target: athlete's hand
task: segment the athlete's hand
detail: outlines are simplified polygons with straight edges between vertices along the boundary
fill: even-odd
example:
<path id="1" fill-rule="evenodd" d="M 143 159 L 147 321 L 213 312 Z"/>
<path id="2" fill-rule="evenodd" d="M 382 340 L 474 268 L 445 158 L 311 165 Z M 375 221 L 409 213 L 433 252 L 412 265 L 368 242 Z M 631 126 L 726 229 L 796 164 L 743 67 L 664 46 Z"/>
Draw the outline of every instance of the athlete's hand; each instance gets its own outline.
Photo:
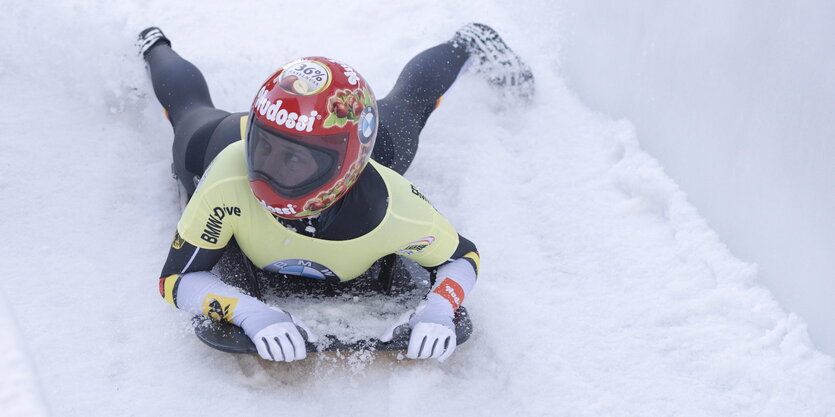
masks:
<path id="1" fill-rule="evenodd" d="M 454 351 L 456 347 L 456 335 L 454 329 L 442 324 L 430 322 L 417 322 L 412 328 L 409 345 L 406 357 L 413 359 L 420 359 L 437 358 L 440 363 L 446 360 Z"/>
<path id="2" fill-rule="evenodd" d="M 241 326 L 256 346 L 259 355 L 266 360 L 290 362 L 306 358 L 306 352 L 305 339 L 314 343 L 318 338 L 302 321 L 279 309 L 269 308 L 261 314 L 254 315 L 243 322 Z M 300 331 L 304 332 L 305 338 Z"/>
<path id="3" fill-rule="evenodd" d="M 306 349 L 304 341 L 294 322 L 285 322 L 275 323 L 266 327 L 258 332 L 252 339 L 260 356 L 264 359 L 275 361 L 282 361 L 289 362 L 306 358 Z"/>
<path id="4" fill-rule="evenodd" d="M 449 304 L 444 301 L 440 302 L 434 302 L 430 300 L 421 303 L 416 309 L 414 314 L 407 314 L 400 317 L 379 339 L 384 342 L 390 341 L 393 337 L 394 332 L 397 327 L 407 324 L 411 327 L 410 339 L 406 356 L 411 359 L 423 359 L 436 358 L 440 363 L 448 358 L 455 350 L 457 341 L 453 319 L 454 313 Z"/>

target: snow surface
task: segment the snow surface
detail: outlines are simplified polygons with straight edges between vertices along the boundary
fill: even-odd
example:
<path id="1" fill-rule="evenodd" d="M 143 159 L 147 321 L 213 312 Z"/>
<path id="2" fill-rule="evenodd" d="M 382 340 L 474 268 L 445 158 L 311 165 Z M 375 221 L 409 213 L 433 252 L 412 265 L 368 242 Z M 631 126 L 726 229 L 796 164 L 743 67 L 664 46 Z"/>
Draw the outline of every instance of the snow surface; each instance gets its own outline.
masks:
<path id="1" fill-rule="evenodd" d="M 342 11 L 336 4 L 266 4 L 262 2 L 139 3 L 63 2 L 43 7 L 35 3 L 3 2 L 0 78 L 4 115 L 0 120 L 0 187 L 6 207 L 2 290 L 11 313 L 0 324 L 6 330 L 13 319 L 19 329 L 2 332 L 0 405 L 3 415 L 36 415 L 44 410 L 59 416 L 259 414 L 325 415 L 610 416 L 835 416 L 835 363 L 810 344 L 803 320 L 785 311 L 758 282 L 754 267 L 735 259 L 654 159 L 641 150 L 631 123 L 606 118 L 583 105 L 565 85 L 556 68 L 559 38 L 544 29 L 557 12 L 534 1 L 517 3 L 431 0 L 385 7 L 363 0 Z M 191 335 L 188 316 L 160 300 L 155 283 L 177 221 L 178 206 L 174 184 L 169 175 L 171 134 L 132 43 L 136 33 L 150 23 L 163 27 L 177 50 L 205 72 L 217 107 L 244 110 L 264 76 L 295 56 L 318 54 L 344 59 L 368 78 L 380 97 L 392 86 L 400 68 L 416 53 L 446 39 L 460 26 L 474 19 L 492 24 L 536 70 L 539 96 L 528 109 L 503 102 L 477 75 L 462 76 L 424 130 L 419 155 L 408 175 L 461 232 L 477 243 L 483 258 L 481 280 L 467 302 L 476 327 L 472 338 L 445 363 L 405 361 L 393 354 L 313 355 L 302 363 L 278 364 L 213 351 Z"/>
<path id="2" fill-rule="evenodd" d="M 587 1 L 559 0 L 560 70 L 570 89 L 592 108 L 618 118 L 627 118 L 634 124 L 643 149 L 657 158 L 735 255 L 758 266 L 758 279 L 772 291 L 783 307 L 802 316 L 808 323 L 810 337 L 819 349 L 835 356 L 835 232 L 835 172 L 835 24 L 835 2 L 828 0 L 805 0 L 790 2 L 750 0 L 708 0 L 672 3 L 664 0 L 605 0 Z"/>

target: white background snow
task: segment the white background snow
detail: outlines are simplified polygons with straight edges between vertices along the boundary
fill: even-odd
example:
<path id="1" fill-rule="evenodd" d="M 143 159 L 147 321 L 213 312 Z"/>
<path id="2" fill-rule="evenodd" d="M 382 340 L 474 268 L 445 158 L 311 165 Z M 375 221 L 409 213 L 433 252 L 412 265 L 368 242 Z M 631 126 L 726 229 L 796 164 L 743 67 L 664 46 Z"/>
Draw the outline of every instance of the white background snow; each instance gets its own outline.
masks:
<path id="1" fill-rule="evenodd" d="M 835 416 L 835 363 L 810 343 L 803 318 L 783 309 L 760 281 L 755 266 L 735 258 L 655 160 L 641 149 L 632 123 L 602 115 L 579 99 L 560 74 L 562 39 L 555 23 L 570 17 L 567 9 L 533 1 L 514 4 L 434 0 L 383 7 L 368 0 L 339 4 L 312 3 L 218 2 L 117 4 L 81 1 L 44 4 L 3 1 L 0 85 L 3 115 L 0 119 L 0 190 L 5 208 L 1 269 L 5 311 L 0 310 L 0 414 L 60 416 L 258 414 L 326 415 L 599 416 Z M 393 355 L 312 355 L 305 363 L 278 364 L 212 351 L 190 334 L 189 317 L 161 301 L 155 284 L 177 220 L 176 190 L 169 174 L 171 134 L 132 42 L 137 32 L 152 23 L 163 27 L 177 50 L 203 70 L 218 108 L 245 110 L 263 77 L 285 62 L 300 55 L 320 54 L 346 60 L 367 77 L 380 97 L 390 89 L 400 69 L 415 53 L 448 39 L 459 26 L 474 20 L 492 24 L 535 69 L 539 96 L 530 108 L 503 104 L 483 80 L 472 74 L 461 76 L 423 132 L 419 156 L 407 175 L 462 232 L 477 243 L 483 258 L 480 282 L 466 302 L 477 325 L 473 337 L 445 364 L 399 360 Z"/>
<path id="2" fill-rule="evenodd" d="M 835 356 L 835 228 L 835 169 L 835 24 L 835 2 L 814 0 L 786 2 L 764 2 L 756 0 L 709 0 L 688 2 L 598 0 L 594 1 L 560 1 L 561 71 L 572 90 L 594 109 L 632 121 L 643 148 L 658 159 L 737 257 L 758 265 L 758 279 L 771 289 L 786 309 L 797 312 L 808 321 L 811 338 L 823 351 Z"/>

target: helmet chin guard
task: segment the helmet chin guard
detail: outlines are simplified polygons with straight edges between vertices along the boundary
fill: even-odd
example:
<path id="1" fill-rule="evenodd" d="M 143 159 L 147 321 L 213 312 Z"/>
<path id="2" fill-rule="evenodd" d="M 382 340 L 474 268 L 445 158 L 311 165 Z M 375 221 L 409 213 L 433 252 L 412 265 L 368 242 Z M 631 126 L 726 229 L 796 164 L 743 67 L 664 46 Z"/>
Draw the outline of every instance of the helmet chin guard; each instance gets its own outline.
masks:
<path id="1" fill-rule="evenodd" d="M 349 66 L 324 57 L 307 57 L 292 61 L 270 76 L 260 89 L 252 104 L 246 134 L 246 154 L 250 185 L 255 196 L 264 207 L 276 216 L 288 219 L 297 219 L 315 216 L 342 198 L 355 182 L 369 160 L 375 141 L 379 123 L 375 96 L 365 80 Z"/>

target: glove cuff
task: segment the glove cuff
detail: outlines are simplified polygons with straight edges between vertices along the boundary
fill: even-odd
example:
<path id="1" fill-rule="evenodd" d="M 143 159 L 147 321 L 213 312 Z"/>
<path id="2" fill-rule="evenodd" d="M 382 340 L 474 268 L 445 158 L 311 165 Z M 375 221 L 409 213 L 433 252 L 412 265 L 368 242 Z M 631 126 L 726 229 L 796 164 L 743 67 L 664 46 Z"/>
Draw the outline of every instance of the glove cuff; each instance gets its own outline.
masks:
<path id="1" fill-rule="evenodd" d="M 447 327 L 454 328 L 453 319 L 455 311 L 450 303 L 446 299 L 435 293 L 430 293 L 424 301 L 419 305 L 410 321 L 410 326 L 413 327 L 419 322 L 427 322 L 441 324 Z"/>

